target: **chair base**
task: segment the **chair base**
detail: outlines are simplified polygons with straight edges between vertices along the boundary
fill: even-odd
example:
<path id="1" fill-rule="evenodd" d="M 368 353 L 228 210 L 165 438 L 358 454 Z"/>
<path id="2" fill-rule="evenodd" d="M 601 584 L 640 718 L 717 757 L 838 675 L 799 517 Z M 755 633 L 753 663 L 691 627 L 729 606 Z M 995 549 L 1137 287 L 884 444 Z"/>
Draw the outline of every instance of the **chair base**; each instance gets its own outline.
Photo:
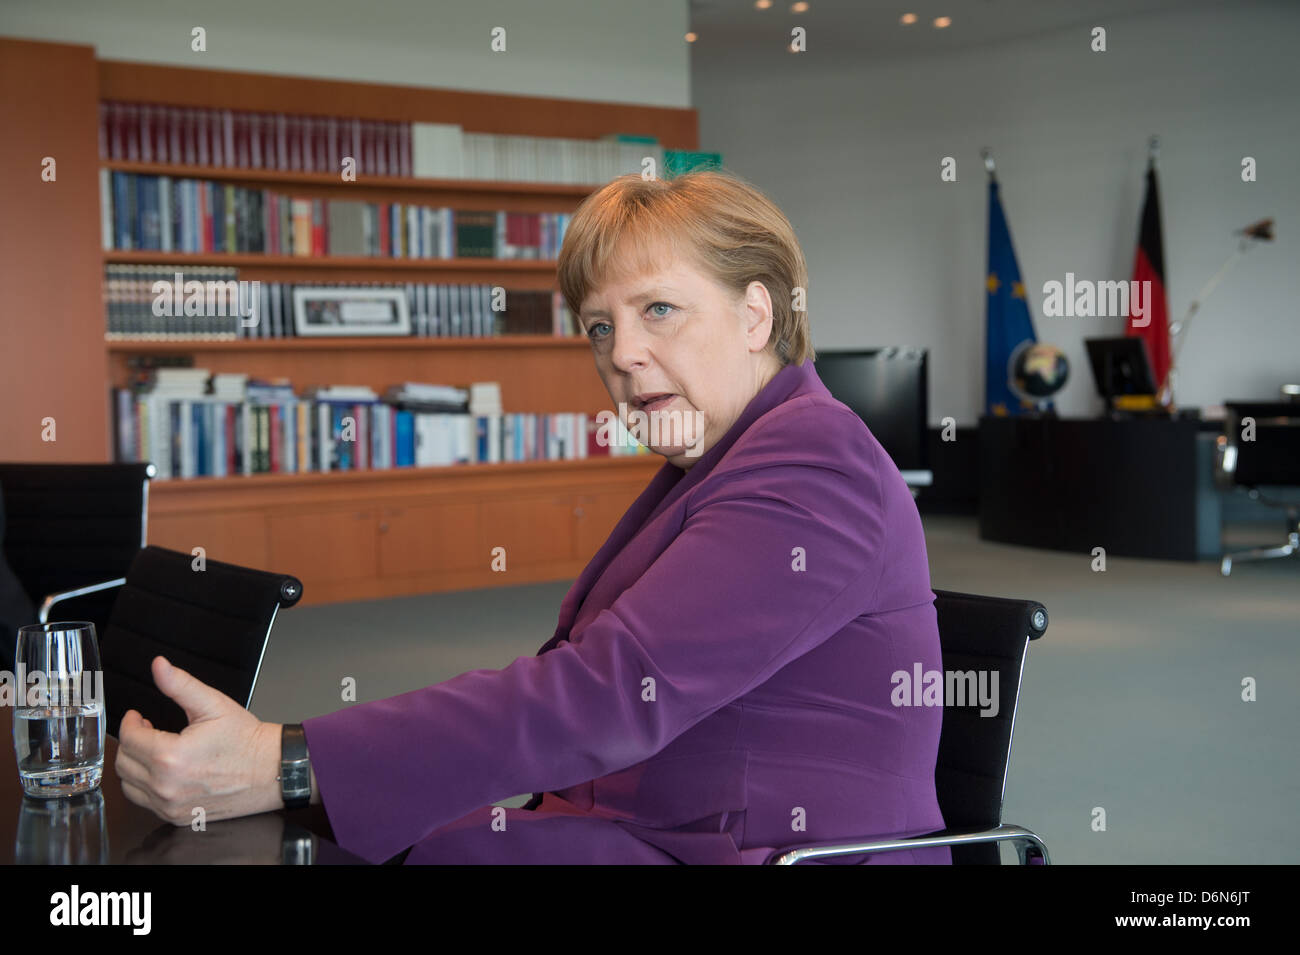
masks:
<path id="1" fill-rule="evenodd" d="M 1046 846 L 1036 834 L 1022 827 L 1004 824 L 990 830 L 946 830 L 928 836 L 840 843 L 826 843 L 775 850 L 765 862 L 770 865 L 794 865 L 804 860 L 942 846 L 948 847 L 1008 841 L 1015 845 L 1020 865 L 1050 865 L 1050 857 Z"/>
<path id="2" fill-rule="evenodd" d="M 1222 576 L 1226 577 L 1230 575 L 1234 562 L 1263 560 L 1287 557 L 1300 553 L 1300 508 L 1287 508 L 1287 543 L 1274 547 L 1259 547 L 1224 555 L 1221 560 L 1220 570 Z"/>

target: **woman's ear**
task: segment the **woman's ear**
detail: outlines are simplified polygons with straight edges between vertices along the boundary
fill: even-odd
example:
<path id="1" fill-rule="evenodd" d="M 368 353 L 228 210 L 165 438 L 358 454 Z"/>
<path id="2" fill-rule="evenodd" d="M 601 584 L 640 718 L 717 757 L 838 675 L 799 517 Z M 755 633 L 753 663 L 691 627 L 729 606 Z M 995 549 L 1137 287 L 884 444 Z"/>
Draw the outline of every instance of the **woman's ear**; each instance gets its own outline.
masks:
<path id="1" fill-rule="evenodd" d="M 744 330 L 751 349 L 755 351 L 760 350 L 766 346 L 770 338 L 773 324 L 773 312 L 771 298 L 764 284 L 758 281 L 752 281 L 748 286 L 740 304 L 741 314 L 745 323 Z"/>

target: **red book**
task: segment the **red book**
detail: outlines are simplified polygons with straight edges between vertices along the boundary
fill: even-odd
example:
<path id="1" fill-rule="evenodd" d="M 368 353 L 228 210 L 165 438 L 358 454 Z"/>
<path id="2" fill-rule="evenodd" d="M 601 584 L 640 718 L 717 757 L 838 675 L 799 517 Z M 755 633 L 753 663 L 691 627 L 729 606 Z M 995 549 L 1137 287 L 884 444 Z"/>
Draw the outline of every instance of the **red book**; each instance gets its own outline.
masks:
<path id="1" fill-rule="evenodd" d="M 167 107 L 167 130 L 169 162 L 179 164 L 184 163 L 182 141 L 183 115 L 180 107 Z"/>
<path id="2" fill-rule="evenodd" d="M 206 110 L 197 110 L 193 110 L 194 116 L 193 122 L 195 129 L 197 148 L 196 160 L 199 165 L 206 166 L 212 165 L 212 161 L 210 149 L 210 136 L 211 132 Z"/>
<path id="3" fill-rule="evenodd" d="M 176 161 L 169 148 L 170 144 L 171 109 L 164 106 L 155 106 L 151 126 L 153 133 L 153 149 L 154 161 L 161 163 L 171 163 Z"/>
<path id="4" fill-rule="evenodd" d="M 140 123 L 140 159 L 145 162 L 153 162 L 153 121 L 154 109 L 151 104 L 144 104 L 139 107 Z"/>
<path id="5" fill-rule="evenodd" d="M 212 236 L 212 217 L 209 199 L 209 190 L 212 184 L 208 182 L 200 182 L 198 192 L 199 218 L 202 225 L 201 232 L 201 252 L 211 252 L 213 247 Z"/>
<path id="6" fill-rule="evenodd" d="M 337 117 L 330 116 L 326 120 L 326 170 L 337 175 L 341 171 L 340 156 L 340 126 Z"/>
<path id="7" fill-rule="evenodd" d="M 305 172 L 317 172 L 315 142 L 317 120 L 313 117 L 304 116 L 298 119 L 302 140 L 302 167 Z"/>
<path id="8" fill-rule="evenodd" d="M 369 456 L 369 439 L 368 416 L 369 406 L 359 404 L 354 407 L 356 426 L 355 432 L 356 440 L 356 453 L 354 457 L 354 467 L 358 470 L 366 470 L 370 469 Z"/>
<path id="9" fill-rule="evenodd" d="M 411 124 L 406 122 L 398 124 L 400 175 L 404 177 L 412 177 L 411 141 Z"/>
<path id="10" fill-rule="evenodd" d="M 107 119 L 109 127 L 109 156 L 113 159 L 125 159 L 125 150 L 123 134 L 123 111 L 121 105 L 115 102 L 107 103 Z"/>
<path id="11" fill-rule="evenodd" d="M 247 113 L 246 118 L 249 129 L 249 164 L 250 168 L 258 169 L 263 168 L 263 159 L 262 148 L 263 144 L 262 133 L 262 118 L 260 114 L 254 113 Z"/>
<path id="12" fill-rule="evenodd" d="M 183 162 L 188 165 L 193 165 L 197 163 L 197 111 L 191 108 L 186 108 L 182 112 Z"/>
<path id="13" fill-rule="evenodd" d="M 230 157 L 226 154 L 224 128 L 220 112 L 216 110 L 205 110 L 202 117 L 202 121 L 206 129 L 211 142 L 211 165 L 215 167 L 224 167 L 230 164 Z"/>
<path id="14" fill-rule="evenodd" d="M 319 199 L 312 199 L 311 204 L 311 255 L 316 256 L 326 256 L 326 227 L 324 201 Z"/>
<path id="15" fill-rule="evenodd" d="M 288 149 L 288 169 L 292 171 L 302 171 L 303 167 L 302 154 L 302 143 L 301 138 L 302 134 L 301 123 L 298 117 L 288 116 L 286 122 Z"/>
<path id="16" fill-rule="evenodd" d="M 289 170 L 287 117 L 283 114 L 275 114 L 276 159 L 274 168 L 281 171 Z"/>
<path id="17" fill-rule="evenodd" d="M 139 108 L 137 104 L 122 104 L 123 116 L 123 136 L 126 148 L 126 158 L 131 161 L 140 159 L 139 138 Z"/>
<path id="18" fill-rule="evenodd" d="M 283 423 L 281 419 L 280 406 L 272 404 L 269 408 L 269 459 L 270 465 L 269 469 L 271 473 L 279 473 L 281 469 L 281 444 Z"/>
<path id="19" fill-rule="evenodd" d="M 227 456 L 227 463 L 226 474 L 231 475 L 239 474 L 241 470 L 238 454 L 238 448 L 236 440 L 236 414 L 237 410 L 235 405 L 231 404 L 225 407 L 225 437 Z"/>

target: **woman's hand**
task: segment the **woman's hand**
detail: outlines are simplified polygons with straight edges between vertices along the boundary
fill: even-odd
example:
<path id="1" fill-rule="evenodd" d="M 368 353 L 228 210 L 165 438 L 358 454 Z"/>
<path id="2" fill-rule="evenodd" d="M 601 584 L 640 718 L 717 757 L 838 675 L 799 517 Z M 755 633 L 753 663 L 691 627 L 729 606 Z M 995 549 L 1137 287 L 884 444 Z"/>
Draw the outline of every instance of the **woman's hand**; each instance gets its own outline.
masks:
<path id="1" fill-rule="evenodd" d="M 201 807 L 205 820 L 212 821 L 270 811 L 284 807 L 277 778 L 279 772 L 281 724 L 262 722 L 234 700 L 159 657 L 153 660 L 152 671 L 157 688 L 183 708 L 190 723 L 179 735 L 157 730 L 134 709 L 122 717 L 118 735 L 119 745 L 115 765 L 126 797 L 176 826 L 191 825 Z"/>

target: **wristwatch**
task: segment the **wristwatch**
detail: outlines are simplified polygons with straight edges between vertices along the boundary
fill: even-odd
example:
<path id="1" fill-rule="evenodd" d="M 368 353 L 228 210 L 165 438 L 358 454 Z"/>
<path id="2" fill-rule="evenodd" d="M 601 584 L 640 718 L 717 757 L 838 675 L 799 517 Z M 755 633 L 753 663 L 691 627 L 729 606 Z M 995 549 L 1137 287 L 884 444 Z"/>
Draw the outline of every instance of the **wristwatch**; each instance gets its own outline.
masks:
<path id="1" fill-rule="evenodd" d="M 278 779 L 285 808 L 290 809 L 299 809 L 309 805 L 311 794 L 311 772 L 304 730 L 301 724 L 284 724 L 282 728 L 282 752 Z"/>

